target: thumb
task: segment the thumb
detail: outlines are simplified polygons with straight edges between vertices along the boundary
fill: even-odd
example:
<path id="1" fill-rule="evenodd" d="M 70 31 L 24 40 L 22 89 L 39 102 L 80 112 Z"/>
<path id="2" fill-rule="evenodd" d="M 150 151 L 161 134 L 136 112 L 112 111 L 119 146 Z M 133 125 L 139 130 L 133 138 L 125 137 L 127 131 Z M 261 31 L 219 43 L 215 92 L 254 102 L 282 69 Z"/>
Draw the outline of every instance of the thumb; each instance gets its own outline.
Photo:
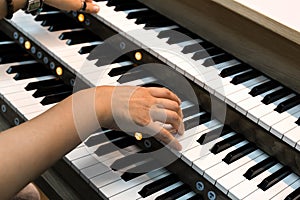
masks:
<path id="1" fill-rule="evenodd" d="M 86 7 L 85 12 L 90 13 L 98 13 L 100 9 L 100 8 L 97 4 L 93 3 L 90 1 L 86 1 L 87 6 Z"/>

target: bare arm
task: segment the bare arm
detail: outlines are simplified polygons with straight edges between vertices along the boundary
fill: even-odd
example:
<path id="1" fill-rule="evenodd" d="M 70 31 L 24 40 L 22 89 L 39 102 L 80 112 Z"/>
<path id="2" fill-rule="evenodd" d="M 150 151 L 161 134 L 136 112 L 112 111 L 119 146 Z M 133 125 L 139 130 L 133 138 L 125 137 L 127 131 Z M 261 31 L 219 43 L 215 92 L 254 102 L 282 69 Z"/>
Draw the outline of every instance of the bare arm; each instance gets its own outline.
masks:
<path id="1" fill-rule="evenodd" d="M 15 194 L 28 183 L 33 180 L 65 154 L 75 147 L 91 133 L 98 128 L 98 121 L 102 127 L 116 128 L 115 119 L 119 117 L 125 122 L 132 120 L 143 127 L 151 123 L 154 120 L 150 113 L 153 108 L 156 113 L 160 112 L 162 106 L 169 109 L 164 109 L 167 117 L 166 121 L 178 129 L 182 124 L 182 114 L 179 107 L 180 101 L 173 93 L 164 89 L 152 88 L 120 87 L 105 87 L 99 87 L 81 91 L 74 94 L 39 116 L 18 126 L 1 133 L 0 136 L 0 155 L 1 159 L 0 166 L 0 189 L 1 187 L 0 199 L 7 199 Z M 166 143 L 171 142 L 174 148 L 180 149 L 180 145 L 168 131 L 162 128 L 156 135 Z M 112 109 L 113 95 L 114 92 L 120 94 L 117 101 L 118 107 Z M 129 110 L 129 116 L 125 113 Z M 95 124 L 94 115 L 97 119 Z M 126 97 L 130 94 L 129 99 Z M 77 123 L 80 119 L 80 124 Z"/>

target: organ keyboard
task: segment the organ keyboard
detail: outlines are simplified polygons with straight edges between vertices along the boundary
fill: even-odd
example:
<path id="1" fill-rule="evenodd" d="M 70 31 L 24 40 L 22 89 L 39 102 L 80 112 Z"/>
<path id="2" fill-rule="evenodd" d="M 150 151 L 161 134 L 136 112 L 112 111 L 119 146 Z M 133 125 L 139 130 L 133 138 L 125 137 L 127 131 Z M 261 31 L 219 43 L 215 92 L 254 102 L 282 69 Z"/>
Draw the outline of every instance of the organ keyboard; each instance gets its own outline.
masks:
<path id="1" fill-rule="evenodd" d="M 28 40 L 31 44 L 27 51 L 19 51 L 20 63 L 7 62 L 1 65 L 1 84 L 2 112 L 7 114 L 6 109 L 13 109 L 16 116 L 7 116 L 13 124 L 17 125 L 24 120 L 28 120 L 41 113 L 71 93 L 76 81 L 82 81 L 87 88 L 102 84 L 132 84 L 136 85 L 153 84 L 175 74 L 181 74 L 189 80 L 195 89 L 202 107 L 198 109 L 193 100 L 186 99 L 182 106 L 185 117 L 186 131 L 184 136 L 178 139 L 183 143 L 193 141 L 188 148 L 180 152 L 166 152 L 169 157 L 179 158 L 173 165 L 141 174 L 130 173 L 130 167 L 144 167 L 131 162 L 121 176 L 113 171 L 115 164 L 125 160 L 131 160 L 132 155 L 124 155 L 120 152 L 111 150 L 111 146 L 104 141 L 104 137 L 111 137 L 112 143 L 132 152 L 141 152 L 147 148 L 147 139 L 137 146 L 135 140 L 120 132 L 103 131 L 94 134 L 65 157 L 64 161 L 76 171 L 97 193 L 93 198 L 127 199 L 130 195 L 133 199 L 163 199 L 167 198 L 192 199 L 206 198 L 211 199 L 255 199 L 260 196 L 277 199 L 296 199 L 299 195 L 299 156 L 300 144 L 298 120 L 300 116 L 299 94 L 281 84 L 171 20 L 166 18 L 142 4 L 133 0 L 128 2 L 116 1 L 98 1 L 102 12 L 93 16 L 75 12 L 66 14 L 49 7 L 37 17 L 20 12 L 16 13 L 12 21 L 2 21 L 1 26 L 9 37 L 4 39 L 1 45 L 13 45 L 17 43 L 23 47 Z M 127 71 L 145 63 L 166 63 L 171 70 L 167 73 L 154 73 L 150 70 L 145 72 L 137 70 L 132 73 Z M 214 115 L 211 104 L 221 105 L 225 102 L 228 106 L 225 123 L 232 127 L 222 127 L 222 117 Z M 103 59 L 111 56 L 101 49 L 107 50 L 107 43 L 122 56 L 112 60 L 113 64 Z M 47 68 L 40 74 L 27 77 L 36 65 L 43 65 Z M 95 60 L 95 65 L 83 67 L 87 63 L 86 59 Z M 98 57 L 93 57 L 92 52 L 99 49 L 103 53 Z M 161 144 L 151 140 L 151 151 Z M 11 56 L 3 55 L 1 60 L 2 64 Z M 142 59 L 136 59 L 136 53 L 141 53 Z M 128 48 L 128 52 L 122 49 L 122 45 Z M 208 93 L 216 97 L 210 100 Z M 202 149 L 210 149 L 204 155 Z M 222 130 L 221 137 L 215 135 Z M 111 35 L 115 40 L 107 40 Z M 142 160 L 148 164 L 154 162 Z M 202 139 L 212 137 L 209 141 Z M 103 76 L 99 82 L 99 75 Z M 182 170 L 189 172 L 183 174 Z M 166 83 L 171 88 L 172 84 Z"/>

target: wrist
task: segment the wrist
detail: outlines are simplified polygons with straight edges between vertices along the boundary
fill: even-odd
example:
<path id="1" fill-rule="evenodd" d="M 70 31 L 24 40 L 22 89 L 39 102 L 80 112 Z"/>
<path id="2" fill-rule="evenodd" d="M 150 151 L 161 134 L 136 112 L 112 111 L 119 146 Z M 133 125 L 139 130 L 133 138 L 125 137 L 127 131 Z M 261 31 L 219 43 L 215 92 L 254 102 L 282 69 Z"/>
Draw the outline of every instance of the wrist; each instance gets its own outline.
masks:
<path id="1" fill-rule="evenodd" d="M 113 121 L 111 105 L 111 101 L 112 95 L 114 88 L 113 86 L 100 86 L 96 88 L 95 97 L 95 105 L 96 113 L 98 118 L 99 124 L 100 122 L 101 127 L 106 128 L 111 128 L 113 125 Z"/>

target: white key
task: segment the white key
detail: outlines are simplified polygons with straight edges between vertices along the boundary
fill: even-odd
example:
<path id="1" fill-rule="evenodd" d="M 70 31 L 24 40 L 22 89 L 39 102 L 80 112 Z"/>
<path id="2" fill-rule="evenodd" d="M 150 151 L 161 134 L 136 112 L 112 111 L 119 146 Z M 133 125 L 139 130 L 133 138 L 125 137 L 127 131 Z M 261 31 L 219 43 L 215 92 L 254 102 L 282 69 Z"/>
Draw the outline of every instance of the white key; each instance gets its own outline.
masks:
<path id="1" fill-rule="evenodd" d="M 281 168 L 282 166 L 281 164 L 277 164 L 275 165 L 264 172 L 255 177 L 251 180 L 247 180 L 247 179 L 242 182 L 234 187 L 230 189 L 228 194 L 229 198 L 234 199 L 242 199 L 244 198 L 258 189 L 257 185 L 259 184 L 267 177 Z"/>
<path id="2" fill-rule="evenodd" d="M 136 186 L 163 174 L 164 173 L 166 173 L 166 170 L 162 169 L 160 169 L 152 171 L 128 181 L 127 182 L 122 179 L 111 184 L 105 186 L 101 188 L 101 192 L 107 197 L 109 198 L 117 194 Z"/>
<path id="3" fill-rule="evenodd" d="M 295 122 L 299 119 L 300 115 L 300 111 L 296 113 L 295 113 L 287 118 L 279 122 L 272 126 L 271 131 L 272 134 L 280 138 L 282 138 L 285 133 L 293 129 L 298 126 Z"/>
<path id="4" fill-rule="evenodd" d="M 215 184 L 218 179 L 234 170 L 252 160 L 263 154 L 264 153 L 260 150 L 256 150 L 241 158 L 234 162 L 230 164 L 229 165 L 224 162 L 220 162 L 220 163 L 212 167 L 205 171 L 204 176 L 207 179 L 212 183 Z"/>
<path id="5" fill-rule="evenodd" d="M 204 175 L 205 171 L 215 165 L 223 161 L 221 160 L 230 152 L 234 150 L 247 144 L 249 142 L 245 141 L 243 141 L 217 154 L 210 153 L 202 157 L 195 161 L 194 161 L 192 166 L 199 174 Z"/>
<path id="6" fill-rule="evenodd" d="M 213 146 L 216 143 L 234 135 L 235 133 L 232 132 L 220 137 L 219 138 L 204 145 L 200 145 L 186 151 L 182 153 L 182 155 L 181 159 L 186 162 L 189 166 L 192 166 L 192 163 L 196 160 L 210 153 L 210 151 L 209 151 Z"/>
<path id="7" fill-rule="evenodd" d="M 145 200 L 152 200 L 172 190 L 182 185 L 183 183 L 179 181 L 180 182 L 177 182 L 157 192 L 145 198 L 140 198 L 138 199 Z"/>
<path id="8" fill-rule="evenodd" d="M 149 184 L 166 176 L 170 174 L 171 173 L 167 172 L 163 174 L 150 180 L 143 183 L 127 190 L 119 194 L 112 197 L 111 199 L 114 200 L 123 200 L 128 198 L 129 197 L 133 199 L 137 199 L 141 197 L 138 192 L 145 186 Z"/>
<path id="9" fill-rule="evenodd" d="M 300 179 L 299 179 L 292 184 L 276 195 L 277 196 L 272 197 L 273 200 L 281 200 L 286 198 L 287 196 L 300 187 Z"/>
<path id="10" fill-rule="evenodd" d="M 245 198 L 245 200 L 257 199 L 262 197 L 263 195 L 264 199 L 273 199 L 274 196 L 288 187 L 292 184 L 297 180 L 300 178 L 296 175 L 297 174 L 292 173 L 265 191 L 264 191 L 260 189 L 257 190 L 253 193 Z"/>
<path id="11" fill-rule="evenodd" d="M 283 138 L 282 140 L 288 144 L 293 147 L 296 147 L 297 143 L 300 143 L 297 141 L 300 141 L 300 126 L 298 126 L 284 134 Z"/>
<path id="12" fill-rule="evenodd" d="M 295 96 L 295 94 L 291 94 L 268 105 L 266 105 L 262 103 L 254 108 L 248 111 L 247 116 L 250 119 L 256 123 L 258 123 L 259 119 L 266 115 L 270 113 L 282 102 L 289 99 Z"/>
<path id="13" fill-rule="evenodd" d="M 263 154 L 261 155 L 241 166 L 235 170 L 229 173 L 217 180 L 215 185 L 224 193 L 227 194 L 228 192 L 228 190 L 237 185 L 246 179 L 243 175 L 248 169 L 267 158 L 268 158 L 268 156 L 267 154 Z"/>
<path id="14" fill-rule="evenodd" d="M 275 124 L 292 115 L 298 112 L 300 112 L 300 105 L 298 105 L 282 113 L 278 113 L 277 111 L 274 111 L 260 118 L 258 124 L 267 130 L 270 131 L 271 127 Z"/>

